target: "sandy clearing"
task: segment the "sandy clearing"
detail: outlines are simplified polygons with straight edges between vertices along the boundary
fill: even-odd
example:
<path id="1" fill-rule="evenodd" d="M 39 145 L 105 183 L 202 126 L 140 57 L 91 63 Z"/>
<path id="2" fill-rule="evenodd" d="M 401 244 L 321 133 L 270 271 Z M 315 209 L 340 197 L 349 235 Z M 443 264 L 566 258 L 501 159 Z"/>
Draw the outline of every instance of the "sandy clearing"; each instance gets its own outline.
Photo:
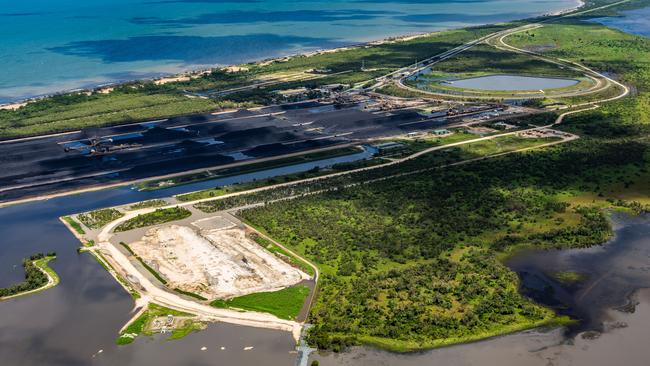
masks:
<path id="1" fill-rule="evenodd" d="M 200 321 L 220 321 L 234 324 L 287 331 L 291 333 L 296 341 L 299 337 L 302 327 L 302 323 L 280 319 L 270 314 L 249 311 L 243 312 L 227 309 L 216 308 L 184 298 L 179 295 L 158 287 L 134 266 L 126 255 L 110 242 L 112 231 L 116 226 L 125 221 L 140 214 L 153 211 L 150 209 L 143 209 L 128 213 L 123 217 L 105 226 L 97 236 L 97 246 L 112 267 L 116 268 L 119 272 L 128 274 L 131 282 L 136 282 L 141 295 L 140 305 L 153 302 L 162 306 L 198 315 Z"/>
<path id="2" fill-rule="evenodd" d="M 222 229 L 208 229 L 198 230 L 187 226 L 168 225 L 149 229 L 141 240 L 129 246 L 147 263 L 165 277 L 170 288 L 175 288 L 196 293 L 209 299 L 224 299 L 262 291 L 275 291 L 296 284 L 309 276 L 286 263 L 267 251 L 247 237 L 241 228 L 233 227 Z"/>

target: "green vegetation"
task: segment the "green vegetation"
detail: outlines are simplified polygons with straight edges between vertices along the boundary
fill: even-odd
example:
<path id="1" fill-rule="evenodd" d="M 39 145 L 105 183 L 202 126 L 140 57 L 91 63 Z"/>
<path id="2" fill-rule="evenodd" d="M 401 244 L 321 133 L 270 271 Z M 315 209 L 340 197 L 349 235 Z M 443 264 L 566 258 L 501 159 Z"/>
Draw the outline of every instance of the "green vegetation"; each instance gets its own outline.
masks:
<path id="1" fill-rule="evenodd" d="M 48 262 L 56 258 L 56 253 L 47 253 L 49 254 L 38 253 L 27 259 L 24 259 L 22 264 L 25 271 L 25 281 L 6 288 L 0 288 L 0 298 L 18 295 L 27 292 L 37 290 L 44 287 L 48 284 L 48 274 L 52 277 L 54 282 L 52 285 L 56 285 L 59 281 L 59 278 L 55 271 L 48 266 Z"/>
<path id="2" fill-rule="evenodd" d="M 574 285 L 584 281 L 588 277 L 583 273 L 571 271 L 564 271 L 562 272 L 557 272 L 552 274 L 552 277 L 561 283 L 567 285 Z"/>
<path id="3" fill-rule="evenodd" d="M 155 278 L 163 284 L 167 284 L 167 281 L 154 269 L 149 265 L 138 255 L 131 249 L 129 245 L 123 242 L 120 242 L 120 246 L 121 245 L 134 257 L 146 268 Z"/>
<path id="4" fill-rule="evenodd" d="M 311 266 L 275 244 L 270 240 L 266 238 L 256 234 L 252 234 L 251 236 L 254 241 L 264 248 L 277 256 L 286 262 L 294 267 L 298 268 L 309 275 L 313 277 L 315 275 L 314 270 Z"/>
<path id="5" fill-rule="evenodd" d="M 98 229 L 115 220 L 120 218 L 125 215 L 116 209 L 108 208 L 106 209 L 101 209 L 77 215 L 77 219 L 87 227 L 91 229 Z"/>
<path id="6" fill-rule="evenodd" d="M 161 199 L 151 199 L 153 200 L 142 201 L 129 206 L 130 211 L 131 210 L 136 210 L 146 208 L 159 207 L 164 206 L 168 204 L 165 200 Z"/>
<path id="7" fill-rule="evenodd" d="M 65 216 L 61 218 L 68 224 L 68 225 L 74 229 L 74 231 L 81 235 L 85 235 L 85 232 L 81 225 L 71 217 L 69 216 Z"/>
<path id="8" fill-rule="evenodd" d="M 246 183 L 217 187 L 176 196 L 179 201 L 187 202 L 195 200 L 220 197 L 226 194 L 234 193 L 272 185 L 291 182 L 320 176 L 333 173 L 340 172 L 377 165 L 386 162 L 382 159 L 368 159 L 354 162 L 336 164 L 328 168 L 313 168 L 308 171 L 267 178 Z"/>
<path id="9" fill-rule="evenodd" d="M 310 290 L 307 286 L 298 285 L 273 292 L 263 292 L 246 295 L 228 300 L 214 300 L 210 305 L 221 308 L 234 308 L 253 311 L 268 312 L 280 318 L 290 320 L 295 319 L 298 315 Z"/>
<path id="10" fill-rule="evenodd" d="M 582 75 L 574 70 L 561 68 L 556 65 L 542 61 L 531 56 L 500 50 L 492 46 L 486 44 L 474 47 L 471 49 L 445 61 L 439 63 L 434 66 L 435 73 L 431 76 L 439 76 L 443 77 L 449 74 L 453 74 L 464 77 L 473 77 L 491 74 L 543 75 L 547 76 L 568 77 L 577 77 Z"/>
<path id="11" fill-rule="evenodd" d="M 139 317 L 132 321 L 120 335 L 115 342 L 119 345 L 124 345 L 132 343 L 138 335 L 145 335 L 150 336 L 159 331 L 162 323 L 169 330 L 171 327 L 172 333 L 166 340 L 172 340 L 181 338 L 195 331 L 206 328 L 204 324 L 198 321 L 192 319 L 195 315 L 167 308 L 153 303 L 149 303 L 148 308 Z M 170 326 L 166 324 L 168 315 L 174 316 L 174 323 Z M 158 326 L 153 322 L 158 321 Z"/>
<path id="12" fill-rule="evenodd" d="M 449 164 L 456 163 L 495 154 L 509 152 L 520 149 L 529 148 L 542 144 L 557 141 L 553 138 L 523 138 L 511 136 L 504 136 L 491 140 L 470 144 L 461 145 L 440 150 L 397 165 L 381 166 L 376 169 L 342 175 L 324 180 L 305 182 L 299 182 L 295 184 L 281 187 L 269 187 L 269 189 L 250 194 L 219 198 L 194 204 L 195 208 L 207 213 L 211 213 L 256 203 L 261 203 L 304 194 L 310 192 L 335 190 L 337 186 L 355 185 L 360 181 L 366 182 L 376 180 L 381 180 L 388 176 L 396 175 L 411 174 L 425 170 L 432 170 Z M 407 143 L 408 148 L 403 151 L 405 155 L 437 145 L 439 139 L 424 139 Z M 467 140 L 467 136 L 459 135 L 459 141 Z M 196 194 L 204 194 L 205 191 L 201 191 Z"/>
<path id="13" fill-rule="evenodd" d="M 202 301 L 206 301 L 209 300 L 202 296 L 192 292 L 182 290 L 178 288 L 175 288 L 174 291 L 184 295 L 189 296 Z"/>
<path id="14" fill-rule="evenodd" d="M 205 112 L 215 109 L 218 105 L 214 101 L 197 98 L 188 98 L 175 91 L 153 86 L 133 88 L 125 86 L 107 94 L 95 93 L 91 95 L 79 93 L 55 96 L 31 103 L 14 111 L 8 110 L 0 110 L 0 138 L 10 138 L 73 130 L 91 127 L 103 126 L 121 123 L 127 123 L 198 112 Z"/>
<path id="15" fill-rule="evenodd" d="M 122 223 L 115 228 L 114 232 L 121 232 L 149 226 L 161 224 L 173 221 L 181 220 L 191 216 L 191 212 L 183 207 L 175 207 L 164 209 L 157 209 L 151 213 L 141 214 Z"/>
<path id="16" fill-rule="evenodd" d="M 567 67 L 563 67 L 540 60 L 531 56 L 498 49 L 492 46 L 485 44 L 473 48 L 453 58 L 434 65 L 432 72 L 420 74 L 405 81 L 407 85 L 424 91 L 461 96 L 468 98 L 477 97 L 487 97 L 497 99 L 520 97 L 545 97 L 560 96 L 567 93 L 583 93 L 595 85 L 594 81 L 586 77 L 580 72 Z M 562 88 L 548 89 L 543 92 L 526 90 L 512 91 L 490 91 L 475 89 L 461 88 L 445 82 L 449 80 L 472 78 L 500 74 L 542 77 L 554 77 L 569 78 L 579 80 L 578 84 Z"/>
<path id="17" fill-rule="evenodd" d="M 481 141 L 469 144 L 463 145 L 459 147 L 466 156 L 471 157 L 481 156 L 500 153 L 522 149 L 530 148 L 535 146 L 560 140 L 560 137 L 548 138 L 524 138 L 513 136 L 505 136 L 489 140 Z"/>
<path id="18" fill-rule="evenodd" d="M 530 302 L 517 292 L 518 278 L 499 261 L 504 255 L 522 247 L 545 248 L 586 247 L 602 243 L 611 238 L 611 228 L 602 208 L 620 207 L 641 209 L 650 203 L 650 99 L 650 40 L 572 19 L 531 31 L 529 35 L 512 36 L 519 47 L 538 47 L 553 44 L 542 52 L 553 56 L 567 58 L 613 74 L 635 87 L 637 94 L 594 110 L 566 117 L 561 128 L 583 137 L 570 143 L 432 171 L 431 163 L 441 161 L 441 154 L 431 154 L 400 164 L 348 175 L 204 203 L 200 209 L 215 210 L 252 202 L 265 202 L 310 192 L 324 192 L 281 201 L 243 211 L 242 217 L 320 267 L 322 280 L 308 321 L 314 324 L 308 340 L 317 347 L 338 350 L 350 344 L 367 343 L 400 351 L 431 347 L 477 339 L 554 322 L 565 323 L 569 320 L 555 317 L 550 311 Z M 477 157 L 496 148 L 481 144 L 459 149 L 450 149 L 442 160 Z M 504 139 L 510 150 L 533 142 Z M 576 274 L 559 274 L 563 280 L 576 280 Z"/>

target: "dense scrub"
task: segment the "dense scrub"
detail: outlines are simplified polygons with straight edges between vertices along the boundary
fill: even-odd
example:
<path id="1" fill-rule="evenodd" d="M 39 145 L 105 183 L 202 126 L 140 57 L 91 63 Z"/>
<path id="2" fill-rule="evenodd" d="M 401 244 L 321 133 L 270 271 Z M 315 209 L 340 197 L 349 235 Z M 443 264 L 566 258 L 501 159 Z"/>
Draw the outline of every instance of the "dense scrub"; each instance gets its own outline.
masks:
<path id="1" fill-rule="evenodd" d="M 186 218 L 191 216 L 191 212 L 185 208 L 179 207 L 171 207 L 173 208 L 157 209 L 154 211 L 149 213 L 137 215 L 137 216 L 126 221 L 117 226 L 114 230 L 116 232 L 126 231 L 138 228 L 161 224 Z"/>
<path id="2" fill-rule="evenodd" d="M 615 32 L 598 25 L 573 23 L 544 26 L 527 39 L 523 35 L 517 44 L 547 44 L 556 36 L 555 47 L 547 52 L 559 56 L 585 58 L 586 63 L 614 73 L 635 86 L 636 95 L 593 111 L 568 117 L 562 128 L 581 134 L 582 138 L 564 145 L 438 170 L 426 170 L 441 157 L 427 156 L 403 164 L 267 192 L 267 201 L 289 194 L 323 192 L 289 200 L 283 200 L 240 212 L 245 219 L 319 265 L 323 273 L 320 290 L 310 316 L 315 326 L 310 334 L 310 341 L 322 348 L 338 349 L 346 344 L 364 342 L 401 350 L 425 347 L 478 338 L 539 324 L 549 317 L 548 313 L 520 296 L 516 290 L 517 277 L 498 261 L 499 254 L 524 246 L 547 248 L 592 246 L 606 241 L 612 232 L 602 207 L 621 207 L 637 210 L 650 203 L 650 144 L 648 124 L 648 101 L 650 65 L 647 39 Z M 217 205 L 224 207 L 264 200 L 253 196 L 225 200 Z M 398 174 L 402 171 L 415 173 L 378 181 L 382 175 Z M 580 34 L 580 42 L 568 41 L 574 34 Z M 450 150 L 447 160 L 458 157 Z"/>
<path id="3" fill-rule="evenodd" d="M 96 210 L 90 212 L 77 215 L 77 219 L 87 227 L 92 229 L 96 229 L 100 228 L 113 221 L 123 216 L 123 213 L 115 209 L 109 208 Z"/>

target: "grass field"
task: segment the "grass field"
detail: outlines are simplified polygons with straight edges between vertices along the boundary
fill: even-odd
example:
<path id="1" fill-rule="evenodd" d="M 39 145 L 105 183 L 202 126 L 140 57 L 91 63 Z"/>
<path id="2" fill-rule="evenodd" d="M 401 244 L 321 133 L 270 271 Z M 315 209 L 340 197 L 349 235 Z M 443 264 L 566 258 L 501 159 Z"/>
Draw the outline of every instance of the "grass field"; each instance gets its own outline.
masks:
<path id="1" fill-rule="evenodd" d="M 272 292 L 263 292 L 246 295 L 228 300 L 216 300 L 211 303 L 212 306 L 222 308 L 233 308 L 270 313 L 282 319 L 292 320 L 297 317 L 309 292 L 309 287 L 299 285 Z"/>
<path id="2" fill-rule="evenodd" d="M 148 120 L 185 114 L 210 111 L 218 107 L 213 101 L 204 99 L 190 98 L 176 94 L 151 94 L 138 92 L 126 93 L 114 92 L 109 94 L 99 94 L 91 96 L 67 97 L 60 97 L 32 103 L 15 111 L 0 110 L 0 138 L 10 138 L 81 129 L 85 128 Z"/>

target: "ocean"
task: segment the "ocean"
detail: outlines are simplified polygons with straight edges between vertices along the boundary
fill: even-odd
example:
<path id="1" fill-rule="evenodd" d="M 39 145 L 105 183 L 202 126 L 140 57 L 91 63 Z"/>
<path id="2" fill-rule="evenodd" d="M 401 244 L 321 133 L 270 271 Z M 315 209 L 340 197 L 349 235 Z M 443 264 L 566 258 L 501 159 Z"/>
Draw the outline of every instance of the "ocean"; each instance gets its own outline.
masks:
<path id="1" fill-rule="evenodd" d="M 0 0 L 0 104 L 63 91 L 99 86 L 111 83 L 159 76 L 217 65 L 224 65 L 353 44 L 395 36 L 519 19 L 575 7 L 579 0 L 351 0 L 109 0 L 42 0 L 18 1 Z"/>

